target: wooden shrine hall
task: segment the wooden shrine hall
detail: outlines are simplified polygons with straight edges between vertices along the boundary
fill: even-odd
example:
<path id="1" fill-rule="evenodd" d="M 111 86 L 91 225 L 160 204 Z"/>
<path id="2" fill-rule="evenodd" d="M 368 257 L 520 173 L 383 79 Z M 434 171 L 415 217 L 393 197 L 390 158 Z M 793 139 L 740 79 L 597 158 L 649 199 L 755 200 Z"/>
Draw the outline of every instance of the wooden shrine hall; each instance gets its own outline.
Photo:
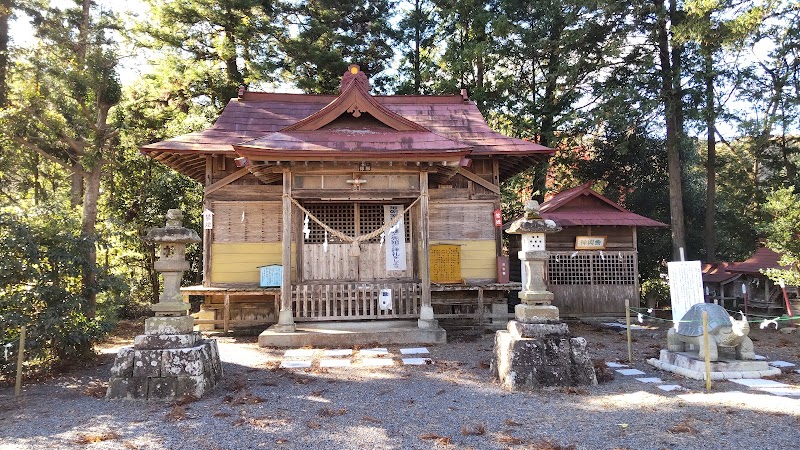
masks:
<path id="1" fill-rule="evenodd" d="M 395 339 L 405 342 L 444 342 L 445 336 L 436 319 L 465 315 L 481 318 L 492 302 L 505 301 L 505 293 L 519 286 L 498 273 L 498 259 L 502 254 L 500 228 L 494 215 L 500 205 L 500 183 L 520 171 L 545 162 L 554 151 L 541 145 L 503 135 L 491 130 L 475 105 L 465 94 L 448 96 L 372 96 L 367 75 L 352 64 L 341 80 L 340 95 L 286 94 L 240 91 L 210 128 L 142 147 L 143 153 L 204 184 L 203 285 L 184 288 L 183 294 L 205 296 L 196 323 L 204 326 L 273 324 L 258 340 L 263 345 L 308 345 L 310 329 L 339 322 L 360 322 L 362 327 L 376 332 L 398 328 L 392 321 L 404 320 L 416 329 Z M 479 312 L 460 313 L 457 305 L 470 302 L 479 306 Z M 389 343 L 392 338 L 384 336 L 379 341 Z"/>

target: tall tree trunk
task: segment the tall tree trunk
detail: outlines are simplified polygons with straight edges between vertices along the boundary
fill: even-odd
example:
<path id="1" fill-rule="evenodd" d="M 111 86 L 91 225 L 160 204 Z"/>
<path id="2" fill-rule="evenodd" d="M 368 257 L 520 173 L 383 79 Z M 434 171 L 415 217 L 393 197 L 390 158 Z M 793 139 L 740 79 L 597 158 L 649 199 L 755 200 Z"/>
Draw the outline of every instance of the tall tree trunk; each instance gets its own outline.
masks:
<path id="1" fill-rule="evenodd" d="M 81 204 L 83 200 L 84 190 L 84 171 L 80 163 L 76 163 L 73 167 L 73 171 L 70 177 L 71 184 L 70 191 L 71 205 L 73 208 Z"/>
<path id="2" fill-rule="evenodd" d="M 414 13 L 416 17 L 415 24 L 415 36 L 413 60 L 414 82 L 414 92 L 417 96 L 421 94 L 421 65 L 420 63 L 421 31 L 423 16 L 421 0 L 415 0 L 415 9 Z"/>
<path id="3" fill-rule="evenodd" d="M 9 20 L 11 13 L 11 0 L 0 0 L 0 108 L 6 106 L 7 102 L 7 78 L 9 58 L 8 52 L 9 32 Z"/>
<path id="4" fill-rule="evenodd" d="M 664 106 L 666 130 L 666 146 L 668 165 L 670 212 L 670 222 L 672 234 L 673 259 L 680 260 L 680 248 L 686 248 L 684 214 L 682 200 L 682 190 L 680 145 L 681 133 L 679 127 L 679 105 L 674 83 L 675 77 L 670 50 L 670 41 L 667 28 L 666 12 L 663 4 L 658 0 L 654 0 L 658 16 L 655 26 L 655 31 L 659 49 L 660 71 L 662 84 L 661 93 Z M 676 0 L 670 0 L 670 6 L 674 4 Z"/>
<path id="5" fill-rule="evenodd" d="M 707 131 L 707 175 L 706 204 L 704 236 L 706 255 L 706 260 L 711 263 L 716 263 L 717 239 L 715 222 L 716 204 L 716 134 L 715 123 L 716 119 L 714 85 L 713 54 L 711 49 L 706 49 L 704 56 L 705 98 L 705 111 Z"/>
<path id="6" fill-rule="evenodd" d="M 96 307 L 97 281 L 97 260 L 96 243 L 97 239 L 96 230 L 97 212 L 103 163 L 102 161 L 97 161 L 91 171 L 87 172 L 85 177 L 86 185 L 83 202 L 83 210 L 81 232 L 84 245 L 84 267 L 82 277 L 82 286 L 83 296 L 85 300 L 87 316 L 91 318 L 95 317 Z"/>

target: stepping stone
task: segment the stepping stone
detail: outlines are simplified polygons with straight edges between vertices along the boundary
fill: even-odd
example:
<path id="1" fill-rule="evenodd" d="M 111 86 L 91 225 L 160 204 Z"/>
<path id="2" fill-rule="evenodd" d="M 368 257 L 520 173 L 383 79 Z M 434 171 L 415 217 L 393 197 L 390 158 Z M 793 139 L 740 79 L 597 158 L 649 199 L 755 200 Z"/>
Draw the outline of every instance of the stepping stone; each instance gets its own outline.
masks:
<path id="1" fill-rule="evenodd" d="M 755 355 L 754 359 L 757 360 L 766 360 L 767 358 L 765 356 L 761 355 Z"/>
<path id="2" fill-rule="evenodd" d="M 402 360 L 403 364 L 408 365 L 422 365 L 431 364 L 433 363 L 431 359 L 427 358 L 403 358 Z"/>
<path id="3" fill-rule="evenodd" d="M 310 368 L 313 361 L 307 360 L 287 361 L 285 360 L 281 362 L 280 368 L 294 369 L 297 368 Z"/>
<path id="4" fill-rule="evenodd" d="M 630 367 L 626 364 L 623 364 L 615 362 L 605 362 L 606 366 L 610 368 L 625 368 Z"/>
<path id="5" fill-rule="evenodd" d="M 731 379 L 732 382 L 746 386 L 752 388 L 779 388 L 790 387 L 789 385 L 772 380 L 764 379 L 749 379 L 743 378 L 741 379 Z"/>
<path id="6" fill-rule="evenodd" d="M 405 355 L 410 354 L 429 354 L 429 352 L 427 348 L 402 348 L 404 349 L 400 349 L 401 354 Z"/>
<path id="7" fill-rule="evenodd" d="M 800 388 L 793 386 L 786 386 L 788 387 L 765 388 L 761 388 L 758 390 L 765 392 L 775 395 L 781 396 L 792 397 L 800 397 Z"/>
<path id="8" fill-rule="evenodd" d="M 329 357 L 352 356 L 353 350 L 351 349 L 332 349 L 330 350 L 325 350 L 323 353 L 324 356 Z"/>
<path id="9" fill-rule="evenodd" d="M 683 386 L 677 385 L 669 385 L 661 384 L 656 387 L 664 391 L 670 392 L 671 391 L 675 391 L 684 390 Z"/>
<path id="10" fill-rule="evenodd" d="M 371 349 L 363 349 L 359 351 L 360 355 L 365 357 L 376 356 L 388 355 L 388 349 L 384 348 L 373 348 Z"/>
<path id="11" fill-rule="evenodd" d="M 319 363 L 321 368 L 344 367 L 351 367 L 351 361 L 346 359 L 321 359 Z"/>
<path id="12" fill-rule="evenodd" d="M 774 361 L 767 363 L 771 366 L 780 368 L 789 367 L 794 367 L 795 365 L 796 364 L 784 361 L 777 360 L 779 361 Z"/>
<path id="13" fill-rule="evenodd" d="M 312 356 L 316 350 L 314 349 L 291 349 L 284 352 L 284 357 L 293 357 L 308 358 Z"/>
<path id="14" fill-rule="evenodd" d="M 371 367 L 391 366 L 394 364 L 392 359 L 384 358 L 369 358 L 361 360 L 364 366 Z"/>
<path id="15" fill-rule="evenodd" d="M 626 376 L 637 375 L 643 375 L 646 373 L 637 369 L 627 368 L 629 369 L 619 369 L 615 371 L 619 373 Z"/>
<path id="16" fill-rule="evenodd" d="M 652 383 L 659 384 L 663 382 L 660 378 L 656 377 L 651 377 L 649 378 L 636 378 L 636 380 L 645 383 Z"/>

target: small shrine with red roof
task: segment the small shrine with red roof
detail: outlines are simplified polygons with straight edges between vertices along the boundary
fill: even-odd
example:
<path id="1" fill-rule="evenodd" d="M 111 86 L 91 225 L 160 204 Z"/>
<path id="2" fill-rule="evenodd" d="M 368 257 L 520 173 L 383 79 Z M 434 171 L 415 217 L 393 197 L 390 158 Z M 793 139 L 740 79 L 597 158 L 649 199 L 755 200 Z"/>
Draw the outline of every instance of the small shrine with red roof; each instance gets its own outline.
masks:
<path id="1" fill-rule="evenodd" d="M 667 227 L 667 225 L 632 212 L 591 189 L 592 181 L 558 193 L 545 201 L 540 207 L 541 217 L 552 220 L 564 229 L 547 237 L 547 247 L 549 258 L 547 266 L 547 287 L 554 295 L 553 305 L 558 307 L 561 316 L 619 316 L 625 314 L 625 298 L 637 305 L 639 294 L 637 227 Z M 510 234 L 509 249 L 512 270 L 520 266 L 516 257 L 520 244 Z"/>
<path id="2" fill-rule="evenodd" d="M 208 327 L 271 324 L 271 336 L 262 345 L 297 345 L 291 338 L 304 324 L 343 321 L 384 321 L 387 330 L 393 320 L 412 319 L 420 342 L 444 342 L 444 333 L 436 319 L 462 316 L 481 319 L 493 302 L 505 302 L 505 292 L 518 286 L 498 276 L 498 257 L 502 255 L 499 221 L 500 183 L 528 167 L 545 163 L 554 150 L 492 131 L 467 94 L 444 96 L 372 96 L 367 75 L 353 64 L 342 78 L 339 95 L 278 94 L 240 90 L 239 97 L 231 100 L 213 127 L 142 147 L 143 153 L 204 184 L 203 285 L 182 289 L 184 295 L 203 295 L 205 300 L 196 322 Z M 475 307 L 466 312 L 458 306 L 470 303 Z"/>
<path id="3" fill-rule="evenodd" d="M 782 255 L 761 244 L 750 257 L 743 261 L 730 263 L 726 262 L 703 265 L 703 283 L 708 301 L 717 303 L 730 309 L 739 309 L 744 310 L 753 308 L 759 312 L 765 312 L 769 314 L 786 309 L 786 300 L 797 305 L 792 312 L 797 315 L 796 309 L 800 310 L 800 294 L 797 286 L 785 286 L 787 299 L 783 299 L 783 290 L 762 272 L 768 269 L 781 269 L 786 270 L 790 267 L 779 264 Z M 745 308 L 745 295 L 747 299 L 747 308 Z"/>

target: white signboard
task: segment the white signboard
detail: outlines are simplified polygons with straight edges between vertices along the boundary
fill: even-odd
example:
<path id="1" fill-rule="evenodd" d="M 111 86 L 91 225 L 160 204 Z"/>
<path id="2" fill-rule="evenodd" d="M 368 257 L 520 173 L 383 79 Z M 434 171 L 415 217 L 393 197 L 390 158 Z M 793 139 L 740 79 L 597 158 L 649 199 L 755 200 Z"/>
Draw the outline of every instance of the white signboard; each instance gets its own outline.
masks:
<path id="1" fill-rule="evenodd" d="M 203 219 L 203 226 L 204 230 L 209 230 L 213 229 L 213 217 L 214 213 L 207 209 L 202 213 Z"/>
<path id="2" fill-rule="evenodd" d="M 391 228 L 386 233 L 386 271 L 406 271 L 406 258 L 404 220 L 401 217 L 397 224 Z M 403 205 L 384 205 L 384 216 L 385 223 L 388 223 L 403 212 Z"/>
<path id="3" fill-rule="evenodd" d="M 384 311 L 388 310 L 392 310 L 392 289 L 381 289 L 379 297 L 379 308 Z"/>
<path id="4" fill-rule="evenodd" d="M 676 328 L 680 320 L 693 304 L 704 303 L 704 295 L 703 291 L 701 261 L 676 261 L 674 262 L 668 262 L 668 271 L 673 321 Z"/>

